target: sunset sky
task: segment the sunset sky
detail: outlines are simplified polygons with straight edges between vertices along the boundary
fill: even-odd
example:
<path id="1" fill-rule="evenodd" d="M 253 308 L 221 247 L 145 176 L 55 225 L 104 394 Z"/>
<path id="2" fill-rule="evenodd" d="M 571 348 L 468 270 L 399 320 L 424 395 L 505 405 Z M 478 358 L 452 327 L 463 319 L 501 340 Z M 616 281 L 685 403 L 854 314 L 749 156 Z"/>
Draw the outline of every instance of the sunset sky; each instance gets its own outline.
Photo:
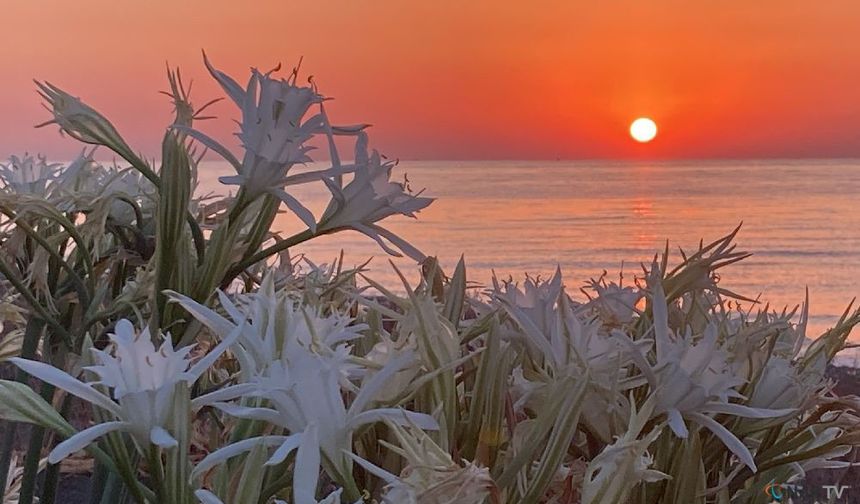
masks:
<path id="1" fill-rule="evenodd" d="M 275 1 L 261 2 L 152 0 L 148 1 L 6 1 L 2 7 L 0 122 L 0 158 L 25 151 L 45 153 L 55 159 L 69 159 L 79 151 L 77 144 L 59 137 L 56 128 L 32 128 L 50 117 L 34 91 L 33 78 L 48 80 L 73 93 L 111 118 L 133 147 L 154 156 L 172 108 L 158 90 L 166 89 L 165 61 L 181 67 L 184 75 L 195 80 L 193 100 L 200 104 L 222 94 L 205 72 L 199 52 L 204 48 L 217 66 L 244 82 L 250 65 L 266 70 L 280 62 L 289 69 L 303 56 L 303 76 L 312 75 L 323 93 L 336 99 L 329 108 L 335 123 L 372 122 L 372 143 L 388 155 L 408 159 L 700 158 L 711 157 L 860 157 L 860 4 L 854 0 L 759 0 L 744 2 L 641 0 L 531 2 L 479 1 Z M 200 126 L 229 143 L 236 111 L 224 101 L 211 109 L 220 119 Z M 650 144 L 636 144 L 627 133 L 628 123 L 638 116 L 653 117 L 661 131 Z"/>

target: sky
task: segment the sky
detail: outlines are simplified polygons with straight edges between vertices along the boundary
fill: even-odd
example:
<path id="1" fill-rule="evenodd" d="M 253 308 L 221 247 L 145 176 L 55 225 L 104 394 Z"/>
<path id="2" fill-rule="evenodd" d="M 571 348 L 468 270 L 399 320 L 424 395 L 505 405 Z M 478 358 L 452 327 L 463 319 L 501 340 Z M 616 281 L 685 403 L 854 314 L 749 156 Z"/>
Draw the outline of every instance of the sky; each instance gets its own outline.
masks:
<path id="1" fill-rule="evenodd" d="M 662 0 L 552 1 L 461 1 L 345 0 L 236 2 L 223 0 L 189 1 L 34 0 L 1 4 L 3 28 L 0 32 L 0 159 L 25 151 L 40 152 L 53 159 L 72 159 L 81 149 L 74 141 L 60 137 L 55 127 L 32 128 L 50 118 L 34 89 L 33 78 L 52 82 L 106 114 L 135 149 L 154 157 L 172 110 L 166 98 L 156 92 L 166 89 L 165 63 L 180 67 L 186 80 L 194 79 L 192 101 L 199 104 L 223 95 L 205 71 L 200 51 L 204 49 L 215 65 L 245 83 L 250 66 L 268 70 L 281 62 L 287 71 L 302 57 L 302 76 L 312 75 L 322 93 L 335 99 L 327 108 L 334 123 L 371 122 L 371 144 L 387 155 L 404 159 L 513 159 L 825 157 L 860 157 L 860 45 L 855 38 L 860 21 L 860 4 L 854 0 L 760 0 L 743 2 Z M 234 147 L 235 109 L 225 100 L 211 109 L 219 118 L 198 126 Z M 652 117 L 660 127 L 658 137 L 649 144 L 636 144 L 626 132 L 630 122 L 638 116 Z"/>

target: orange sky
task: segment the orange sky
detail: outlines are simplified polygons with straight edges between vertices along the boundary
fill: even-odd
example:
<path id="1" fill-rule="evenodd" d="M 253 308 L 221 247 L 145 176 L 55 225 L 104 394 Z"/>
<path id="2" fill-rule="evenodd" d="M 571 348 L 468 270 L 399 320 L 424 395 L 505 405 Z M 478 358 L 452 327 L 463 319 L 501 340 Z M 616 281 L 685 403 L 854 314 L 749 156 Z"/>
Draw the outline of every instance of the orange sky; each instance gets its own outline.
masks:
<path id="1" fill-rule="evenodd" d="M 47 119 L 30 79 L 46 79 L 79 96 L 109 116 L 134 147 L 154 156 L 170 112 L 169 103 L 155 91 L 165 89 L 164 62 L 181 66 L 185 75 L 194 78 L 197 103 L 222 95 L 205 73 L 199 51 L 204 47 L 216 65 L 245 81 L 249 65 L 267 69 L 282 61 L 289 68 L 303 55 L 305 74 L 313 74 L 323 93 L 336 98 L 329 110 L 336 123 L 364 121 L 374 124 L 371 143 L 391 156 L 413 159 L 773 157 L 839 157 L 860 155 L 860 3 L 855 0 L 799 1 L 623 0 L 550 2 L 357 0 L 298 2 L 285 0 L 262 2 L 154 0 L 144 1 L 78 0 L 71 2 L 33 0 L 3 3 L 0 62 L 3 73 L 0 97 L 0 158 L 26 150 L 69 159 L 79 150 L 73 142 L 60 139 L 54 127 L 35 130 L 31 126 Z M 636 145 L 626 134 L 628 123 L 639 114 L 654 117 L 661 133 L 652 144 Z M 211 109 L 223 119 L 202 125 L 215 136 L 230 141 L 232 107 L 224 102 Z"/>

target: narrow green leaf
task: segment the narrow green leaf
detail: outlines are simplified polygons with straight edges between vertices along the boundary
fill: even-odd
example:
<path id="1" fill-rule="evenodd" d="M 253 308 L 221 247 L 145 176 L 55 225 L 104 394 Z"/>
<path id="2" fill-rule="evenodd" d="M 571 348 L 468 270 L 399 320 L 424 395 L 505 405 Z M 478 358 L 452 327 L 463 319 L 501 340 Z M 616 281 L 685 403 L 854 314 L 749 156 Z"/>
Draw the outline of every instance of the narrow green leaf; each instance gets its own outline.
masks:
<path id="1" fill-rule="evenodd" d="M 520 503 L 538 503 L 551 482 L 567 453 L 576 432 L 583 405 L 583 399 L 588 381 L 588 376 L 574 384 L 572 379 L 566 379 L 559 383 L 558 392 L 566 394 L 534 476 L 530 483 Z"/>
<path id="2" fill-rule="evenodd" d="M 466 283 L 466 270 L 464 258 L 462 255 L 453 274 L 449 283 L 443 314 L 458 329 L 464 306 Z"/>

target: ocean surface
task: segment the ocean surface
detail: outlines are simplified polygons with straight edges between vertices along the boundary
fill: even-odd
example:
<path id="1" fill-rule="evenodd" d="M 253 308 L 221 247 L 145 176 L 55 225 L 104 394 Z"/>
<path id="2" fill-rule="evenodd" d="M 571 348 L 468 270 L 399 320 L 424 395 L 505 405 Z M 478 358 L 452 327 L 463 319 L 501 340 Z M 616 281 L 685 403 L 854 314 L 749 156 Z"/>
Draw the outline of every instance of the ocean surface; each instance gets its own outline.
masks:
<path id="1" fill-rule="evenodd" d="M 569 292 L 576 296 L 582 283 L 607 271 L 608 279 L 617 279 L 622 267 L 628 283 L 668 240 L 676 261 L 681 260 L 676 249 L 693 250 L 703 238 L 706 243 L 726 234 L 743 221 L 737 240 L 740 249 L 755 255 L 721 271 L 721 285 L 750 298 L 759 296 L 776 308 L 793 307 L 803 301 L 806 286 L 810 294 L 810 337 L 832 325 L 860 288 L 860 160 L 759 160 L 745 161 L 627 162 L 597 161 L 487 162 L 401 161 L 392 178 L 408 177 L 411 188 L 438 199 L 416 219 L 392 218 L 384 225 L 429 255 L 436 255 L 449 273 L 464 253 L 470 280 L 487 284 L 494 270 L 499 276 L 550 275 L 560 265 Z M 371 239 L 355 232 L 346 232 L 313 240 L 290 251 L 320 263 L 331 262 L 344 248 L 347 264 L 358 264 L 373 256 L 370 267 L 373 278 L 397 289 L 399 283 L 384 252 Z M 322 184 L 291 187 L 293 193 L 319 217 L 330 197 Z M 226 192 L 215 178 L 230 171 L 225 163 L 209 162 L 201 165 L 201 189 Z M 303 229 L 295 217 L 284 213 L 275 226 L 286 235 Z M 406 258 L 394 262 L 417 279 L 415 264 Z"/>

